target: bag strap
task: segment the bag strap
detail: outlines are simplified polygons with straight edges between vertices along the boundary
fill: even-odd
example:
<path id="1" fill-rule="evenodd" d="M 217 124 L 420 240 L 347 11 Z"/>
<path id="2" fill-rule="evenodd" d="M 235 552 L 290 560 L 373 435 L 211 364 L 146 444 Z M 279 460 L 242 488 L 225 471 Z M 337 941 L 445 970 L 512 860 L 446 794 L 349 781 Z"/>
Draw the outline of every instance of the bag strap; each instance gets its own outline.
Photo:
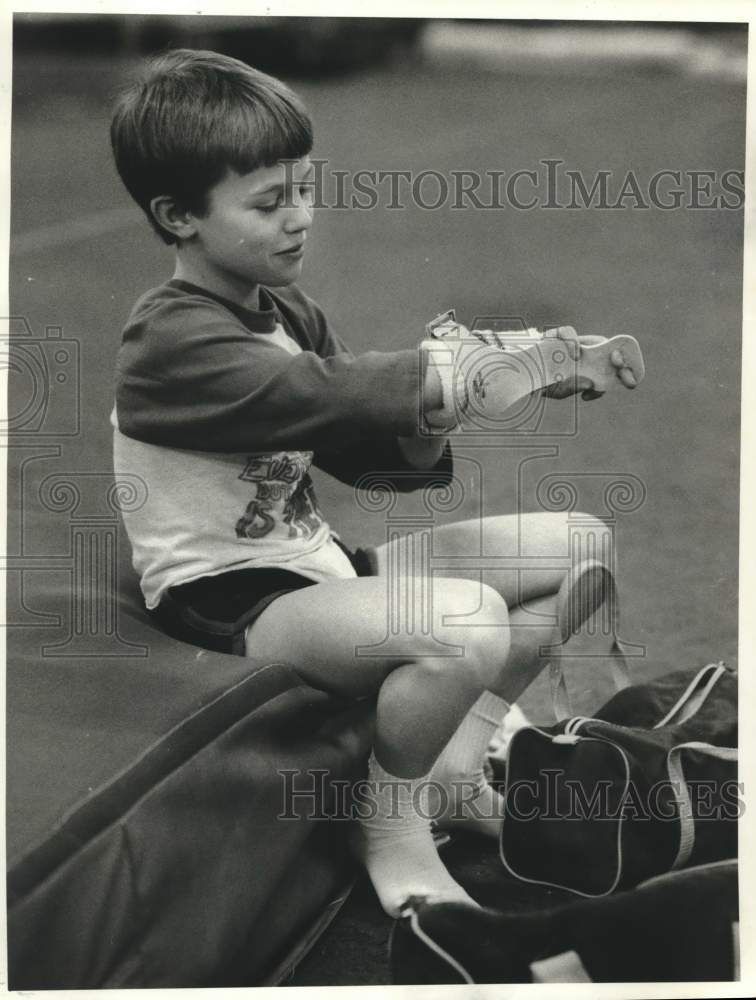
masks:
<path id="1" fill-rule="evenodd" d="M 722 660 L 717 663 L 711 663 L 701 669 L 691 681 L 686 689 L 677 701 L 663 718 L 655 724 L 654 729 L 673 723 L 679 724 L 686 721 L 698 712 L 718 681 L 729 670 Z"/>
<path id="2" fill-rule="evenodd" d="M 620 622 L 618 589 L 613 574 L 602 562 L 601 566 L 604 572 L 604 580 L 609 586 L 601 609 L 602 621 L 611 633 L 612 641 L 610 660 L 612 678 L 617 691 L 622 690 L 630 685 L 631 681 L 627 664 L 630 648 L 618 638 Z M 560 643 L 551 647 L 551 658 L 549 666 L 549 674 L 552 702 L 556 719 L 560 721 L 573 715 L 570 699 L 564 676 L 562 650 L 563 645 L 570 638 L 570 633 L 566 632 L 565 623 L 561 622 L 562 632 Z M 566 600 L 571 600 L 569 593 Z"/>
<path id="3" fill-rule="evenodd" d="M 669 750 L 667 756 L 667 768 L 672 790 L 677 802 L 680 825 L 680 841 L 676 857 L 670 870 L 680 869 L 686 864 L 692 853 L 695 841 L 695 829 L 691 799 L 684 773 L 681 759 L 683 750 L 689 749 L 714 758 L 730 761 L 738 761 L 738 748 L 727 748 L 697 741 L 691 741 L 676 745 Z"/>
<path id="4" fill-rule="evenodd" d="M 453 969 L 458 974 L 465 984 L 471 985 L 476 982 L 469 971 L 453 956 L 427 934 L 420 925 L 417 911 L 410 898 L 404 905 L 400 913 L 401 917 L 408 918 L 411 931 L 425 946 Z"/>

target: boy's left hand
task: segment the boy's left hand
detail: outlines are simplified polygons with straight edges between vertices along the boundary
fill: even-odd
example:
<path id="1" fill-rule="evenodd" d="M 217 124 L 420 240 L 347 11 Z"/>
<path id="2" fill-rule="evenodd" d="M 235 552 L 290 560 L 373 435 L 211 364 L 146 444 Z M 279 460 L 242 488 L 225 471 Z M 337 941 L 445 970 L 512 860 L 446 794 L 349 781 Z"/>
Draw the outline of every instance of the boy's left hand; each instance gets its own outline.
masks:
<path id="1" fill-rule="evenodd" d="M 576 375 L 542 389 L 542 395 L 550 398 L 561 399 L 580 392 L 582 400 L 593 400 L 602 397 L 604 392 L 595 389 L 591 380 L 584 376 Z M 581 346 L 594 346 L 607 341 L 606 337 L 586 335 L 579 336 L 574 328 L 566 326 L 545 331 L 544 337 L 554 337 L 563 341 L 568 354 L 573 361 L 578 361 L 581 354 Z M 616 374 L 624 386 L 631 389 L 637 387 L 637 381 L 632 371 L 626 364 L 621 351 L 615 349 L 610 356 L 611 365 L 615 368 Z"/>

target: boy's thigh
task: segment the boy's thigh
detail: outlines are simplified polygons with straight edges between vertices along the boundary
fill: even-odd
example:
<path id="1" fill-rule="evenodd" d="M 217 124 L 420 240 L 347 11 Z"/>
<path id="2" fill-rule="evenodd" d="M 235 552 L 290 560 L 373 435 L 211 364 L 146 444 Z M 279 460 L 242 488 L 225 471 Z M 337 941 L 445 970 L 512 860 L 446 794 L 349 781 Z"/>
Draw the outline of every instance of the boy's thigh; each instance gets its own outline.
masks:
<path id="1" fill-rule="evenodd" d="M 420 594 L 415 587 L 398 593 L 385 577 L 360 577 L 329 581 L 281 596 L 266 608 L 247 632 L 247 655 L 270 662 L 277 661 L 289 663 L 298 673 L 315 686 L 353 697 L 373 694 L 391 670 L 416 658 L 441 656 L 458 660 L 466 654 L 468 645 L 483 637 L 458 622 L 460 613 L 473 613 L 480 608 L 480 585 L 464 579 L 433 580 L 431 595 Z M 422 626 L 423 613 L 429 616 L 428 629 Z M 489 607 L 489 617 L 494 618 L 498 609 Z"/>
<path id="2" fill-rule="evenodd" d="M 531 512 L 522 514 L 498 515 L 434 526 L 428 568 L 435 576 L 461 578 L 485 583 L 496 589 L 510 607 L 556 591 L 570 565 L 571 540 L 577 531 L 606 529 L 600 522 L 586 515 L 577 516 L 559 512 Z M 404 561 L 398 551 L 407 543 L 399 539 L 376 547 L 376 560 L 379 574 L 400 573 Z"/>

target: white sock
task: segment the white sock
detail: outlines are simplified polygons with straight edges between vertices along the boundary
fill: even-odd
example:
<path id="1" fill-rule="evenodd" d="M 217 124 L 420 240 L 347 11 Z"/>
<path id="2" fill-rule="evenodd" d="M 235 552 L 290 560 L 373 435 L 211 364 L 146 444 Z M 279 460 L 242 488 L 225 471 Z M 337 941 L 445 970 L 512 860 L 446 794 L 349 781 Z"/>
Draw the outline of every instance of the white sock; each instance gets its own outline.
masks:
<path id="1" fill-rule="evenodd" d="M 384 910 L 393 917 L 398 916 L 402 905 L 410 896 L 423 896 L 436 901 L 453 901 L 477 905 L 459 884 L 454 881 L 440 859 L 430 831 L 427 815 L 427 776 L 409 779 L 399 778 L 386 772 L 371 752 L 368 773 L 368 782 L 362 812 L 370 810 L 371 816 L 360 820 L 354 836 L 354 847 L 365 865 Z"/>
<path id="2" fill-rule="evenodd" d="M 444 792 L 431 791 L 432 809 L 440 808 L 440 815 L 434 817 L 441 828 L 466 826 L 491 836 L 498 836 L 503 810 L 503 799 L 491 786 L 486 779 L 484 771 L 486 752 L 495 733 L 510 708 L 508 703 L 490 691 L 484 691 L 470 709 L 435 763 L 430 776 L 431 782 L 443 786 Z"/>

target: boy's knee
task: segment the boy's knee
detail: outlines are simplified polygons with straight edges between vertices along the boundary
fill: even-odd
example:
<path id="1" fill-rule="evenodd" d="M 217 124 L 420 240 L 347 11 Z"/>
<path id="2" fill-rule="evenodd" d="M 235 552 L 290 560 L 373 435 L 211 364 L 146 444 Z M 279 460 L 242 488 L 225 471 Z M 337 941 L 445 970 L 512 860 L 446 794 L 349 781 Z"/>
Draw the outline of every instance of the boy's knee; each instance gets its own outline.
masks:
<path id="1" fill-rule="evenodd" d="M 456 598 L 453 614 L 459 615 L 453 626 L 452 642 L 463 649 L 462 660 L 465 670 L 476 678 L 476 683 L 483 687 L 489 686 L 497 677 L 508 655 L 510 643 L 509 620 L 509 611 L 505 600 L 493 587 L 479 582 L 466 580 L 455 580 Z M 468 614 L 461 614 L 463 607 Z"/>
<path id="2" fill-rule="evenodd" d="M 430 692 L 446 691 L 453 694 L 455 700 L 472 703 L 480 692 L 491 683 L 489 673 L 478 659 L 467 652 L 463 655 L 444 657 L 418 657 L 413 669 L 413 684 L 422 686 L 423 690 Z"/>
<path id="3" fill-rule="evenodd" d="M 508 624 L 509 616 L 509 610 L 505 600 L 497 590 L 491 586 L 483 583 L 474 583 L 473 585 L 479 590 L 481 606 L 481 615 L 487 621 L 495 622 L 503 625 Z"/>
<path id="4" fill-rule="evenodd" d="M 437 617 L 443 618 L 468 616 L 479 622 L 497 623 L 505 625 L 508 621 L 508 607 L 503 597 L 494 588 L 483 582 L 461 578 L 444 578 L 435 582 L 433 594 L 434 610 Z M 446 620 L 445 625 L 453 624 Z"/>

